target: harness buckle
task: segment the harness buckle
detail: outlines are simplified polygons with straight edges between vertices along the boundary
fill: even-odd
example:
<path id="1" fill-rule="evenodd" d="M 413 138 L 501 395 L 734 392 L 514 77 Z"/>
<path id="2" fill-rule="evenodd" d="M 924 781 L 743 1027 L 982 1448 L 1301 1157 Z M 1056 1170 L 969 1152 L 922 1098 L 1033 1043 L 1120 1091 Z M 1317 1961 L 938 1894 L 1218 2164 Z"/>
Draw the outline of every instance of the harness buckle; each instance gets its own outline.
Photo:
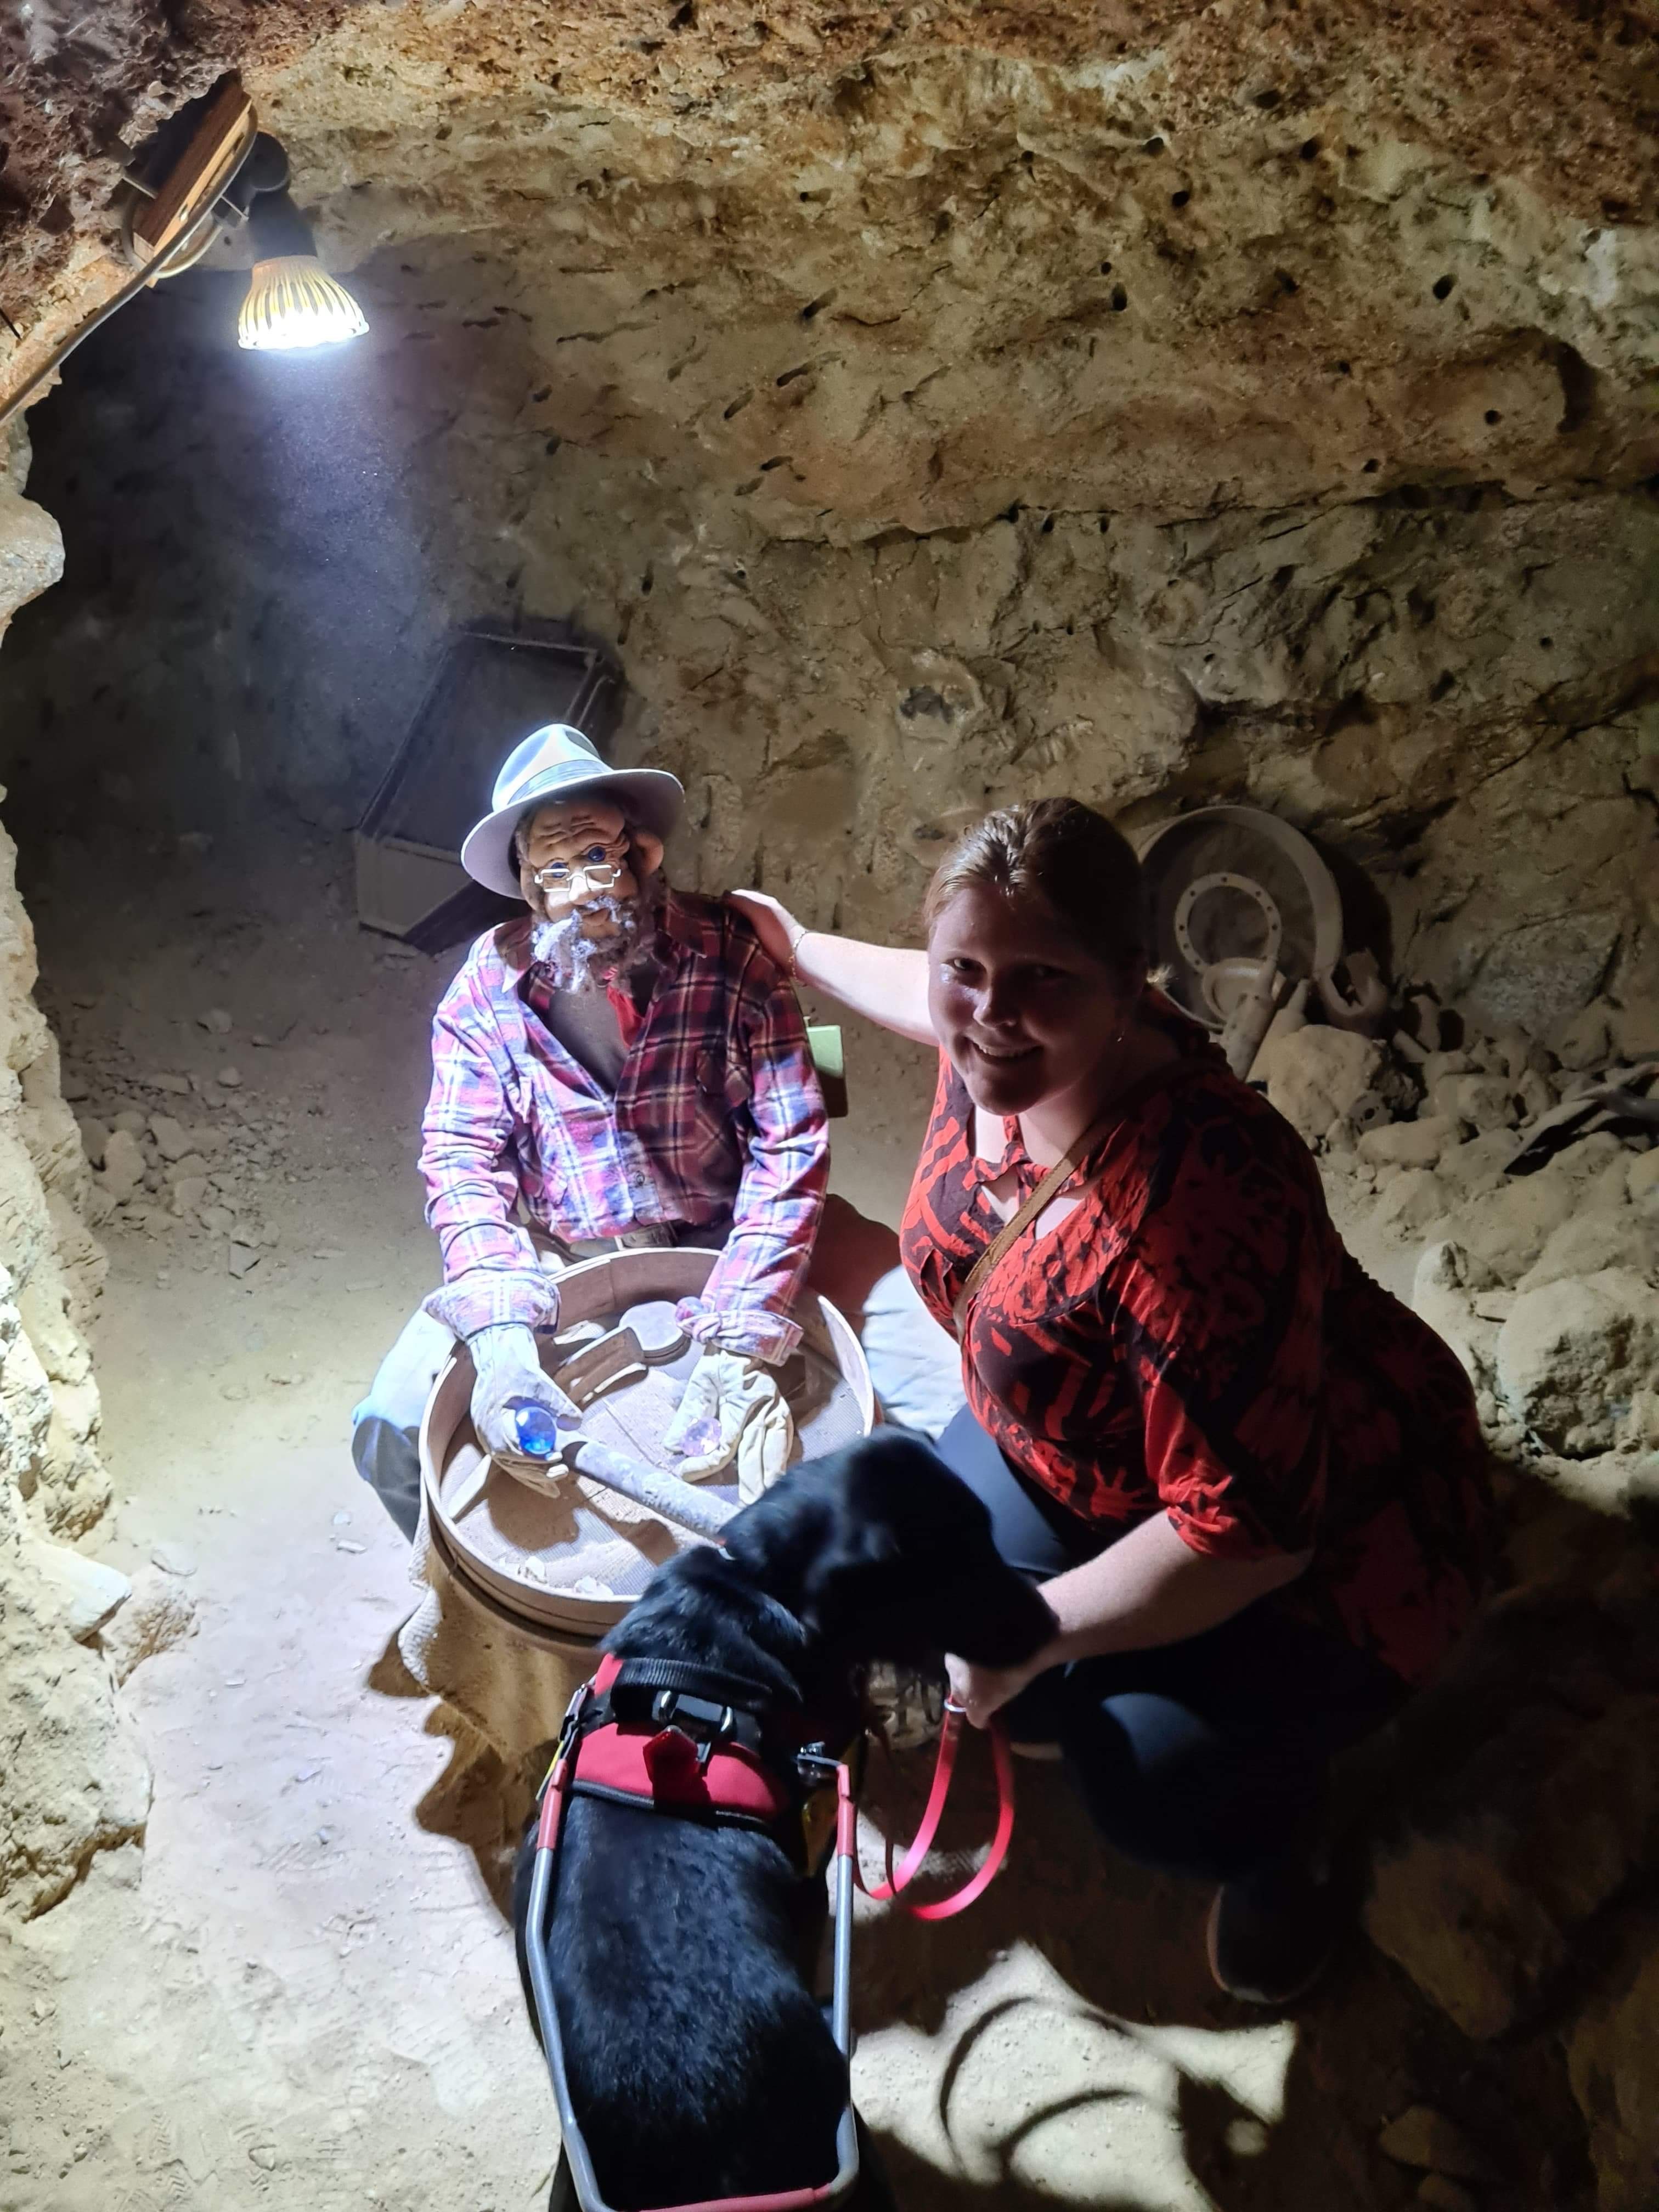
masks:
<path id="1" fill-rule="evenodd" d="M 694 1742 L 699 1770 L 706 1771 L 715 1748 L 735 1735 L 737 1723 L 735 1710 L 729 1705 L 715 1707 L 712 1703 L 670 1689 L 659 1690 L 651 1702 L 651 1719 L 658 1729 L 677 1727 Z M 701 1725 L 696 1735 L 685 1724 L 688 1720 Z"/>

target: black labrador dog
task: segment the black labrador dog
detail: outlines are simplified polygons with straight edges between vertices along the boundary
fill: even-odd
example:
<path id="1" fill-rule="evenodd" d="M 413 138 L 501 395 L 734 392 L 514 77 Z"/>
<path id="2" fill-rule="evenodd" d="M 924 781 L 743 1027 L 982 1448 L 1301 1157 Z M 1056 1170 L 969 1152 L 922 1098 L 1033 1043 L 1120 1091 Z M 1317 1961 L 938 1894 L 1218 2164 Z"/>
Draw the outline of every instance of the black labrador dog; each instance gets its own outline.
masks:
<path id="1" fill-rule="evenodd" d="M 836 2172 L 835 2134 L 845 2097 L 845 2068 L 809 1982 L 827 1910 L 824 1881 L 805 1882 L 779 1842 L 757 1831 L 650 1814 L 579 1795 L 566 1812 L 548 1948 L 570 2092 L 606 2202 L 623 2212 L 826 2184 Z M 1047 1641 L 1054 1626 L 1047 1603 L 994 1549 L 985 1507 L 921 1442 L 880 1431 L 858 1445 L 800 1467 L 727 1524 L 722 1549 L 699 1546 L 666 1563 L 603 1646 L 619 1656 L 686 1661 L 757 1681 L 805 1709 L 811 1738 L 842 1744 L 860 1725 L 854 1669 L 863 1660 L 925 1662 L 947 1650 L 987 1665 L 1018 1664 Z M 513 1907 L 528 2002 L 524 1936 L 534 1827 L 518 1861 Z M 562 2160 L 552 2205 L 574 2207 L 574 2190 Z"/>

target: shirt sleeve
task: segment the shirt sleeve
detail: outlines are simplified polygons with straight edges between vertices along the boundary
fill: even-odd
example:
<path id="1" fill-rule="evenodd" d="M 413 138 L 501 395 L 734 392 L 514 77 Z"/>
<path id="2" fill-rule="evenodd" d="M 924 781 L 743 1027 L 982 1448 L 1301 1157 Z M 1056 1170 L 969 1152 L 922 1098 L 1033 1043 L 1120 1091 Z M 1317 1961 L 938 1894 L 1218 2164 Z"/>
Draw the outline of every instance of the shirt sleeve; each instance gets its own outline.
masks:
<path id="1" fill-rule="evenodd" d="M 797 1347 L 802 1332 L 790 1313 L 805 1279 L 823 1208 L 829 1170 L 828 1116 L 799 1006 L 793 990 L 756 945 L 749 948 L 741 988 L 750 1086 L 745 1162 L 734 1200 L 732 1231 L 700 1297 L 680 1304 L 681 1321 L 696 1340 L 780 1363 Z"/>
<path id="2" fill-rule="evenodd" d="M 1326 1491 L 1327 1430 L 1323 1402 L 1324 1318 L 1334 1242 L 1322 1207 L 1291 1163 L 1278 1163 L 1235 1125 L 1230 1142 L 1189 1141 L 1177 1163 L 1161 1162 L 1136 1237 L 1136 1257 L 1120 1315 L 1142 1410 L 1146 1468 L 1178 1534 L 1196 1553 L 1244 1561 L 1303 1552 L 1315 1546 Z"/>
<path id="3" fill-rule="evenodd" d="M 427 1187 L 426 1219 L 440 1238 L 445 1287 L 425 1303 L 425 1310 L 461 1337 L 505 1322 L 550 1328 L 557 1317 L 557 1294 L 540 1267 L 528 1233 L 512 1219 L 520 1189 L 512 1146 L 514 1121 L 505 1082 L 506 1058 L 496 1023 L 471 978 L 464 973 L 446 995 L 433 1022 L 433 1083 L 423 1121 L 420 1166 Z"/>

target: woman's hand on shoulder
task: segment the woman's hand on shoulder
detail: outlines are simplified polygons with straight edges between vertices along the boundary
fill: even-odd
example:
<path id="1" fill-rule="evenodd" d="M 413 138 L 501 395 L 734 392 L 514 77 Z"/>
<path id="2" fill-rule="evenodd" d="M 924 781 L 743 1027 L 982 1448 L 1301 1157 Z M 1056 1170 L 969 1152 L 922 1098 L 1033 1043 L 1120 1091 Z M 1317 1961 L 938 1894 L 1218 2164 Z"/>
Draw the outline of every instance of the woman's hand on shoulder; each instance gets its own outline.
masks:
<path id="1" fill-rule="evenodd" d="M 754 927 L 766 955 L 795 983 L 823 991 L 855 1012 L 902 1036 L 927 1045 L 937 1045 L 927 1007 L 927 960 L 922 950 L 882 945 L 806 927 L 775 897 L 753 890 L 728 890 L 725 899 Z"/>
<path id="2" fill-rule="evenodd" d="M 725 894 L 726 902 L 732 905 L 750 922 L 760 939 L 763 950 L 774 963 L 787 974 L 793 970 L 795 945 L 804 932 L 803 924 L 776 899 L 757 890 L 736 890 Z"/>

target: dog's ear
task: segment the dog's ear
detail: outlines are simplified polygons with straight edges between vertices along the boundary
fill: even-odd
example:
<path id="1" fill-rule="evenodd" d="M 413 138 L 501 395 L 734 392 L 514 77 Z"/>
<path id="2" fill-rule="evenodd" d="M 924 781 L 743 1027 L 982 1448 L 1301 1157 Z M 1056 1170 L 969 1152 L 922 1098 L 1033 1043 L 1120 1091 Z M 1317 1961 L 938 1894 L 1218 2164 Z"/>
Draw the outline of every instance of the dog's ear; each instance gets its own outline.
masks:
<path id="1" fill-rule="evenodd" d="M 727 1522 L 721 1540 L 726 1556 L 760 1589 L 799 1615 L 804 1608 L 805 1583 L 814 1564 L 831 1540 L 832 1516 L 821 1484 L 813 1481 L 811 1470 L 803 1468 L 791 1470 L 781 1481 Z"/>
<path id="2" fill-rule="evenodd" d="M 891 1525 L 883 1521 L 856 1522 L 843 1515 L 806 1567 L 800 1594 L 799 1615 L 811 1633 L 830 1640 L 891 1598 L 896 1571 L 903 1562 L 903 1546 Z"/>

